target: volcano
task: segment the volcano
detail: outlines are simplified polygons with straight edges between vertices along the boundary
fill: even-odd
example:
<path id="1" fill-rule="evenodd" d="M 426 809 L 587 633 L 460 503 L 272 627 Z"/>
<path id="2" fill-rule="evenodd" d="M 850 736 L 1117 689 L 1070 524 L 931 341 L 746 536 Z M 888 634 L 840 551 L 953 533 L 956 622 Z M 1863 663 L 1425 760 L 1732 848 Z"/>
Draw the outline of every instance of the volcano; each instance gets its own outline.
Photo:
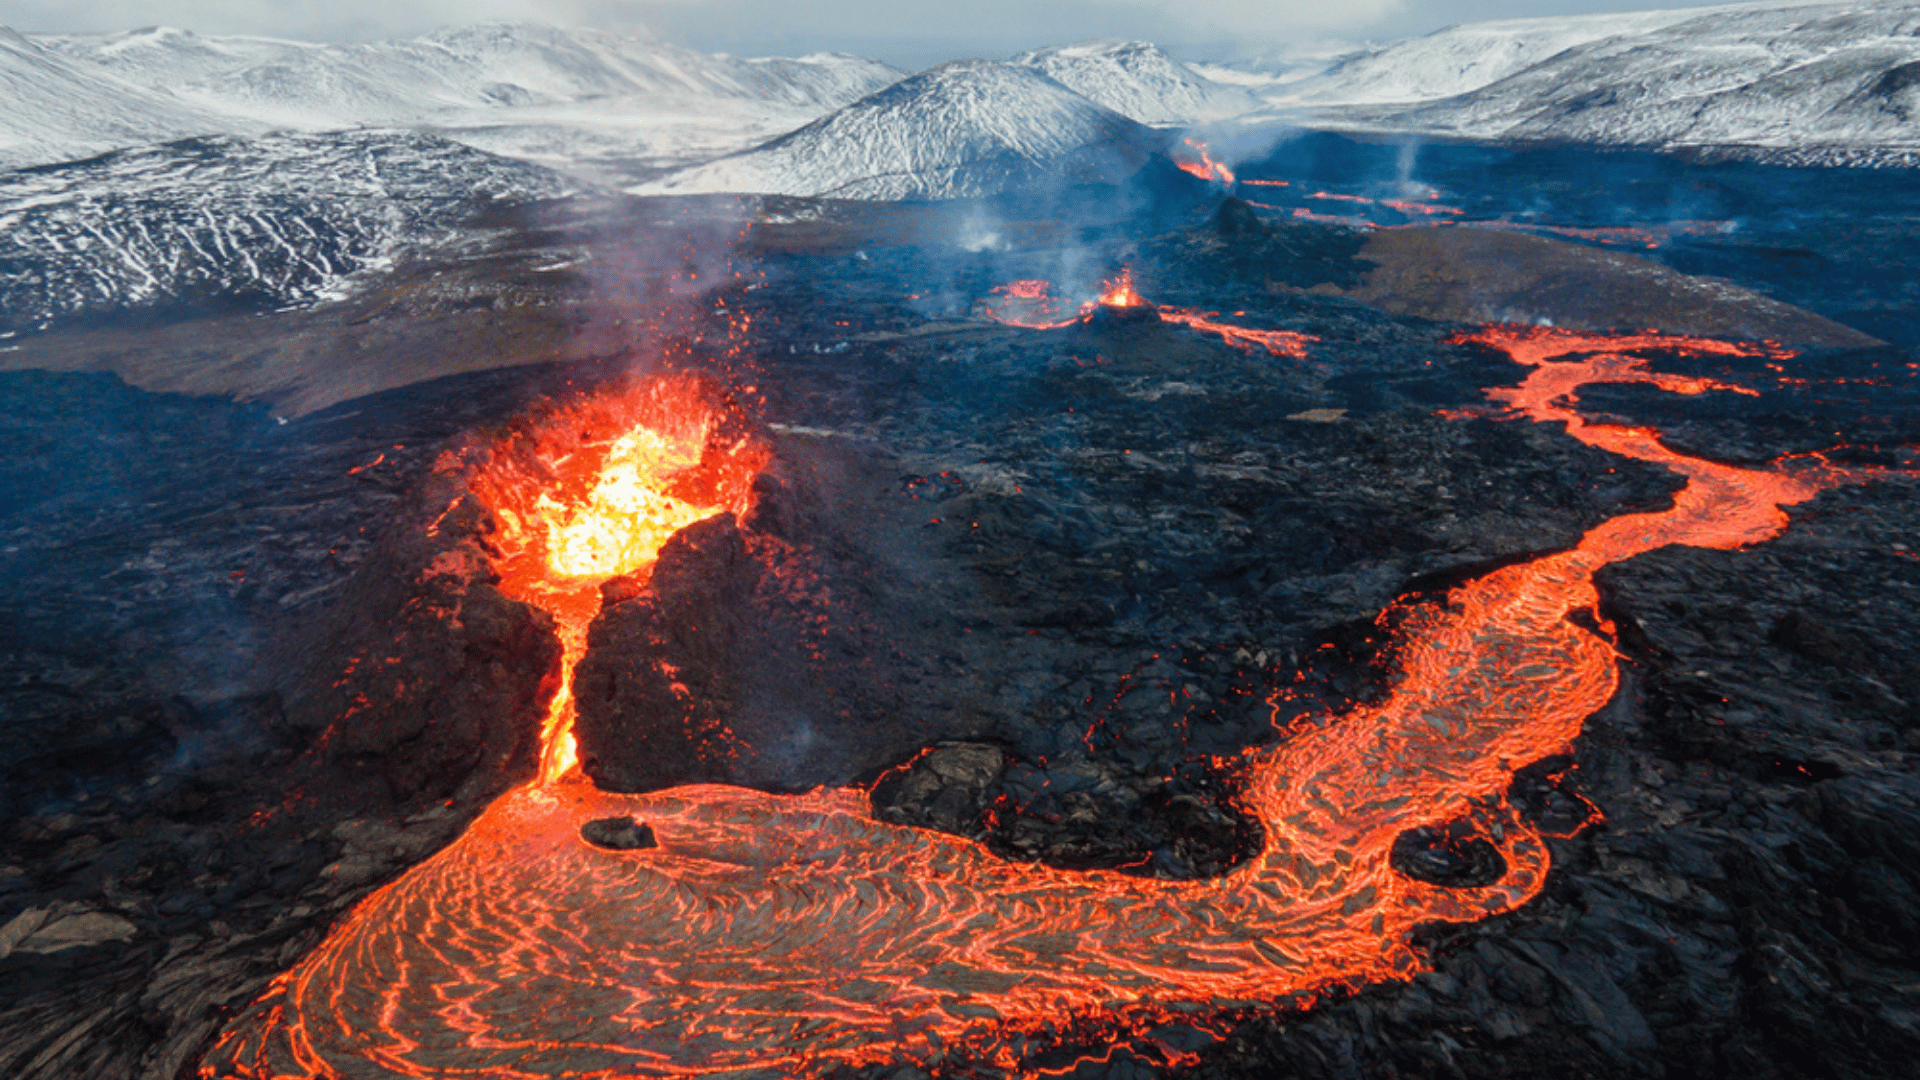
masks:
<path id="1" fill-rule="evenodd" d="M 657 194 L 715 191 L 738 191 L 864 199 L 944 199 L 995 194 L 1042 182 L 1050 184 L 1115 180 L 1138 171 L 1154 151 L 1164 150 L 1167 139 L 1139 123 L 1083 97 L 1029 66 L 981 61 L 955 61 L 908 78 L 798 130 L 743 153 L 665 177 L 638 190 Z"/>
<path id="2" fill-rule="evenodd" d="M 1908 310 L 1920 204 L 1899 176 L 1491 146 L 1398 147 L 1308 136 L 1250 162 L 1127 117 L 1023 63 L 935 67 L 748 152 L 658 182 L 725 185 L 722 166 L 802 194 L 618 195 L 419 132 L 221 136 L 17 173 L 0 369 L 0 1074 L 25 1078 L 658 1077 L 1117 1077 L 1904 1076 L 1918 1052 L 1920 653 L 1909 623 L 1920 588 L 1920 380 Z M 170 64 L 206 51 L 159 34 L 149 45 Z M 281 168 L 290 190 L 250 189 L 234 177 Z"/>

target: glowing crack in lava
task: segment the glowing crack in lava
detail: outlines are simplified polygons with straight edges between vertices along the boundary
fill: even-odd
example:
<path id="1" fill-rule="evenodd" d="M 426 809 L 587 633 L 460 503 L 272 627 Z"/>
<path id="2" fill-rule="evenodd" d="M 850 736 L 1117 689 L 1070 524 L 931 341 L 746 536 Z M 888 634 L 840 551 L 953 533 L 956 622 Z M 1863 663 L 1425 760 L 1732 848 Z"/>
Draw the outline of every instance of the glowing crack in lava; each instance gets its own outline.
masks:
<path id="1" fill-rule="evenodd" d="M 1130 266 L 1126 267 L 1118 278 L 1104 282 L 1099 298 L 1081 303 L 1076 314 L 1067 315 L 1066 301 L 1054 296 L 1052 283 L 1038 279 L 1016 281 L 992 289 L 981 309 L 987 316 L 1002 323 L 1029 329 L 1058 329 L 1086 322 L 1103 308 L 1123 312 L 1150 308 L 1160 319 L 1221 337 L 1226 343 L 1245 350 L 1263 349 L 1272 356 L 1305 359 L 1308 345 L 1320 340 L 1314 336 L 1288 331 L 1259 330 L 1217 321 L 1218 312 L 1151 304 L 1134 287 Z"/>
<path id="2" fill-rule="evenodd" d="M 878 1061 L 1032 1071 L 1031 1055 L 1088 1032 L 1151 1044 L 1153 1024 L 1256 1003 L 1303 1004 L 1338 987 L 1407 978 L 1422 966 L 1408 935 L 1421 922 L 1474 920 L 1524 904 L 1541 889 L 1550 860 L 1542 839 L 1503 803 L 1515 769 L 1563 751 L 1617 687 L 1614 647 L 1596 613 L 1595 570 L 1674 543 L 1730 550 L 1768 540 L 1787 525 L 1782 508 L 1869 476 L 1805 456 L 1754 470 L 1691 459 L 1662 446 L 1655 431 L 1593 423 L 1574 412 L 1574 394 L 1589 383 L 1638 382 L 1685 394 L 1726 388 L 1710 380 L 1655 374 L 1625 349 L 1754 355 L 1768 348 L 1651 335 L 1609 336 L 1493 327 L 1459 338 L 1503 350 L 1530 370 L 1519 386 L 1488 392 L 1504 416 L 1561 424 L 1579 441 L 1673 469 L 1688 480 L 1669 510 L 1623 515 L 1593 528 L 1573 549 L 1496 571 L 1453 589 L 1444 604 L 1406 604 L 1399 671 L 1387 701 L 1295 727 L 1285 742 L 1245 754 L 1241 803 L 1264 827 L 1263 849 L 1246 864 L 1215 880 L 1173 882 L 1006 862 L 965 838 L 874 821 L 859 789 L 785 797 L 714 785 L 615 796 L 576 780 L 524 786 L 495 802 L 456 843 L 365 900 L 226 1032 L 201 1066 L 204 1077 L 566 1077 L 805 1076 Z M 1475 820 L 1505 858 L 1505 875 L 1484 887 L 1446 888 L 1408 879 L 1389 865 L 1398 834 L 1463 818 Z M 660 846 L 616 853 L 583 842 L 581 823 L 618 813 L 647 821 Z"/>
<path id="3" fill-rule="evenodd" d="M 1080 312 L 1067 315 L 1062 300 L 1053 296 L 1051 283 L 1038 279 L 1025 279 L 992 288 L 981 309 L 990 317 L 1000 322 L 1032 329 L 1055 329 L 1077 324 L 1091 309 L 1091 305 L 1082 305 Z"/>

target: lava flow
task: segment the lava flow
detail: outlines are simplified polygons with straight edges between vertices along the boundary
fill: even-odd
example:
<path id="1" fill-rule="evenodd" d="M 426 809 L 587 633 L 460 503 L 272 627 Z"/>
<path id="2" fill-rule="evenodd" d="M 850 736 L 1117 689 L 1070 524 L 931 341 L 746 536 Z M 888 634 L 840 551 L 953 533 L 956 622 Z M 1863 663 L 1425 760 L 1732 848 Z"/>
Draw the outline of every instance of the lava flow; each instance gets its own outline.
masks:
<path id="1" fill-rule="evenodd" d="M 1580 442 L 1671 468 L 1688 480 L 1668 510 L 1624 515 L 1595 527 L 1572 549 L 1501 569 L 1453 589 L 1443 603 L 1406 604 L 1399 670 L 1386 701 L 1293 728 L 1286 741 L 1244 755 L 1241 806 L 1263 826 L 1263 848 L 1250 861 L 1216 880 L 1166 881 L 1007 862 L 966 838 L 875 821 L 864 790 L 840 789 L 786 797 L 709 784 L 633 796 L 603 793 L 578 780 L 523 786 L 495 802 L 457 842 L 357 906 L 316 949 L 227 1030 L 201 1066 L 206 1077 L 679 1077 L 729 1072 L 801 1077 L 880 1061 L 1014 1070 L 1073 1031 L 1151 1044 L 1154 1025 L 1262 1003 L 1303 1004 L 1336 988 L 1409 977 L 1422 966 L 1408 936 L 1422 922 L 1475 920 L 1522 905 L 1541 889 L 1550 862 L 1546 845 L 1503 801 L 1516 767 L 1567 751 L 1585 719 L 1614 695 L 1618 671 L 1592 577 L 1601 566 L 1675 543 L 1730 550 L 1770 539 L 1787 525 L 1782 508 L 1871 475 L 1808 457 L 1747 469 L 1689 458 L 1663 446 L 1654 430 L 1591 423 L 1574 411 L 1576 391 L 1590 383 L 1645 383 L 1683 394 L 1726 388 L 1709 380 L 1656 374 L 1625 349 L 1778 356 L 1767 348 L 1645 334 L 1627 337 L 1496 327 L 1459 338 L 1502 350 L 1530 370 L 1519 386 L 1488 392 L 1502 416 L 1558 424 Z M 1448 888 L 1409 879 L 1389 865 L 1394 839 L 1409 829 L 1471 819 L 1504 858 L 1505 874 L 1487 886 Z M 614 852 L 584 842 L 583 822 L 628 814 L 651 825 L 658 847 Z M 601 488 L 611 451 L 573 471 L 563 457 L 547 464 L 573 487 L 563 506 Z M 575 518 L 556 523 L 544 550 L 568 550 L 564 530 Z M 699 425 L 683 421 L 670 438 L 694 446 Z M 725 505 L 718 496 L 674 495 L 692 504 Z"/>
<path id="2" fill-rule="evenodd" d="M 1135 288 L 1130 267 L 1125 267 L 1118 278 L 1104 282 L 1099 298 L 1081 304 L 1076 315 L 1066 315 L 1066 301 L 1053 296 L 1051 283 L 1038 279 L 1019 280 L 990 290 L 990 299 L 982 304 L 983 313 L 1004 324 L 1030 329 L 1057 329 L 1087 322 L 1103 311 L 1116 314 L 1152 311 L 1162 321 L 1183 325 L 1200 332 L 1218 335 L 1229 344 L 1247 351 L 1262 349 L 1274 356 L 1305 359 L 1308 345 L 1319 340 L 1314 336 L 1288 331 L 1259 330 L 1217 321 L 1218 312 L 1156 305 L 1146 300 Z"/>

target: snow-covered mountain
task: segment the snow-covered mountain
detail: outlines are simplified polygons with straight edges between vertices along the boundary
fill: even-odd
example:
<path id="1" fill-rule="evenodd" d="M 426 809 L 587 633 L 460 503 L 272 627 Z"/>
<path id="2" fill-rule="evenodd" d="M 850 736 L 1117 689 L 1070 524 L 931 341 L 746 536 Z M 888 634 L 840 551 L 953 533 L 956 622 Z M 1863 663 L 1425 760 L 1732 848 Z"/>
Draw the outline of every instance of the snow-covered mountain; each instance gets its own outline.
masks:
<path id="1" fill-rule="evenodd" d="M 1766 0 L 1707 8 L 1468 24 L 1343 57 L 1318 74 L 1208 68 L 1210 79 L 1148 43 L 1104 41 L 1037 50 L 1004 62 L 956 61 L 904 79 L 891 67 L 840 54 L 760 60 L 705 54 L 644 38 L 513 24 L 457 28 L 406 41 L 324 45 L 156 28 L 109 35 L 22 35 L 0 29 L 0 170 L 0 260 L 0 325 L 17 330 L 78 313 L 235 297 L 282 305 L 333 296 L 371 270 L 450 233 L 484 199 L 553 196 L 584 177 L 643 194 L 742 192 L 876 199 L 934 199 L 988 195 L 1024 186 L 1128 175 L 1174 136 L 1156 127 L 1212 123 L 1223 131 L 1284 121 L 1328 128 L 1656 146 L 1759 146 L 1807 163 L 1860 154 L 1920 163 L 1920 0 Z"/>
<path id="2" fill-rule="evenodd" d="M 1274 76 L 1241 79 L 1269 104 L 1370 104 L 1423 102 L 1469 92 L 1531 67 L 1566 50 L 1593 41 L 1654 31 L 1698 16 L 1702 8 L 1500 20 L 1454 25 L 1421 37 L 1405 39 L 1331 58 L 1323 71 L 1306 78 Z"/>
<path id="3" fill-rule="evenodd" d="M 320 45 L 255 38 L 204 38 L 187 31 L 162 27 L 111 35 L 49 36 L 36 39 L 51 51 L 138 85 L 169 92 L 218 112 L 295 126 L 409 123 L 460 110 L 642 97 L 750 98 L 795 108 L 826 111 L 897 79 L 902 73 L 885 65 L 849 56 L 823 54 L 797 59 L 747 59 L 701 53 L 645 38 L 624 37 L 597 31 L 524 24 L 487 24 L 445 29 L 421 38 L 365 44 Z"/>
<path id="4" fill-rule="evenodd" d="M 1297 84 L 1277 103 L 1299 106 L 1289 114 L 1296 121 L 1333 128 L 1434 134 L 1492 140 L 1543 140 L 1659 147 L 1736 147 L 1797 160 L 1920 160 L 1920 0 L 1849 0 L 1821 3 L 1769 2 L 1575 19 L 1514 20 L 1456 27 L 1338 63 L 1322 77 Z"/>
<path id="5" fill-rule="evenodd" d="M 1257 105 L 1256 100 L 1243 89 L 1211 81 L 1175 60 L 1155 44 L 1139 41 L 1103 40 L 1035 50 L 1012 57 L 1013 63 L 1032 67 L 1091 101 L 1142 123 L 1154 125 L 1189 125 L 1242 114 Z"/>
<path id="6" fill-rule="evenodd" d="M 0 98 L 6 105 L 0 112 L 0 168 L 82 158 L 122 147 L 226 129 L 228 120 L 180 99 L 102 74 L 72 61 L 11 30 L 0 28 Z"/>
<path id="7" fill-rule="evenodd" d="M 245 37 L 206 37 L 164 26 L 112 35 L 11 35 L 0 47 L 0 76 L 44 98 L 75 98 L 86 108 L 14 110 L 0 118 L 0 166 L 67 160 L 104 149 L 191 135 L 245 133 L 276 129 L 323 131 L 365 126 L 403 126 L 432 131 L 490 150 L 556 165 L 643 173 L 755 144 L 897 80 L 901 71 L 856 57 L 824 54 L 794 59 L 748 59 L 701 53 L 644 38 L 525 24 L 490 24 L 445 30 L 416 39 L 365 44 L 314 44 Z M 114 114 L 113 102 L 125 102 L 124 116 Z"/>
<path id="8" fill-rule="evenodd" d="M 567 179 L 543 169 L 410 131 L 359 131 L 323 134 L 199 138 L 109 154 L 86 161 L 0 173 L 0 330 L 18 333 L 77 316 L 133 310 L 214 305 L 287 306 L 344 294 L 358 276 L 377 272 L 410 252 L 446 240 L 479 208 L 495 200 L 517 201 L 561 195 L 572 189 Z"/>
<path id="9" fill-rule="evenodd" d="M 1117 167 L 1136 166 L 1166 139 L 1144 125 L 1085 98 L 1026 64 L 957 60 L 915 75 L 766 144 L 635 188 L 636 193 L 662 194 L 722 191 L 890 200 L 944 199 L 995 194 L 1036 181 L 1111 173 Z"/>
<path id="10" fill-rule="evenodd" d="M 705 54 L 646 39 L 539 26 L 497 24 L 446 30 L 409 41 L 323 45 L 250 37 L 206 37 L 166 27 L 106 35 L 22 35 L 0 29 L 0 171 L 0 218 L 0 330 L 19 332 L 73 317 L 120 311 L 230 304 L 285 306 L 339 296 L 379 268 L 447 238 L 487 201 L 552 197 L 581 186 L 543 164 L 589 180 L 625 182 L 755 145 L 896 81 L 900 71 L 842 54 L 760 60 Z"/>

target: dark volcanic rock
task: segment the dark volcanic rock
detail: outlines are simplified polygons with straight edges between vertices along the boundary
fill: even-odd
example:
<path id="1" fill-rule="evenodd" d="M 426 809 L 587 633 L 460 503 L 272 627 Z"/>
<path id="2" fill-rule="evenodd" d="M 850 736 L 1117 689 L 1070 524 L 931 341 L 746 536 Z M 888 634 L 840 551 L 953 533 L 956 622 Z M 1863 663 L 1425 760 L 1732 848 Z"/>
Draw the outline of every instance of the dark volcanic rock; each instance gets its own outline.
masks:
<path id="1" fill-rule="evenodd" d="M 575 693 L 580 714 L 575 728 L 583 767 L 599 786 L 613 790 L 646 791 L 681 783 L 718 781 L 728 778 L 729 727 L 744 680 L 763 678 L 763 663 L 743 672 L 734 662 L 765 641 L 761 628 L 748 622 L 762 568 L 751 559 L 730 513 L 685 528 L 667 542 L 645 585 L 611 581 L 603 593 L 610 602 L 592 629 L 587 656 L 576 669 Z M 781 671 L 773 678 L 802 676 L 800 671 Z"/>
<path id="2" fill-rule="evenodd" d="M 1264 288 L 1307 288 L 1322 286 L 1345 289 L 1357 285 L 1373 265 L 1360 257 L 1367 236 L 1357 230 L 1313 224 L 1261 221 L 1247 202 L 1230 197 L 1221 203 L 1207 226 L 1163 234 L 1142 245 L 1142 252 L 1159 263 L 1180 265 L 1183 277 L 1216 285 L 1239 283 Z"/>
<path id="3" fill-rule="evenodd" d="M 1117 305 L 1104 303 L 1097 306 L 1085 321 L 1085 326 L 1092 331 L 1126 331 L 1163 322 L 1163 318 L 1152 304 Z"/>
<path id="4" fill-rule="evenodd" d="M 615 850 L 635 850 L 659 846 L 650 826 L 631 817 L 614 817 L 587 821 L 581 828 L 582 837 L 592 844 Z"/>
<path id="5" fill-rule="evenodd" d="M 984 744 L 950 743 L 929 749 L 903 768 L 887 772 L 871 791 L 875 816 L 889 822 L 935 829 L 978 839 L 988 832 L 988 812 L 995 800 L 1008 762 L 1001 748 Z"/>
<path id="6" fill-rule="evenodd" d="M 485 575 L 426 572 L 440 553 L 473 544 L 477 519 L 431 548 L 417 546 L 444 504 L 421 517 L 416 494 L 440 447 L 465 429 L 506 419 L 545 384 L 522 371 L 364 399 L 345 411 L 286 424 L 258 406 L 132 390 L 110 376 L 12 372 L 0 376 L 0 416 L 11 418 L 0 472 L 0 759 L 0 926 L 30 912 L 123 919 L 135 932 L 55 951 L 14 951 L 0 960 L 0 1076 L 52 1079 L 179 1076 L 230 1010 L 254 998 L 360 896 L 444 845 L 519 766 L 488 753 L 500 702 L 539 691 L 539 671 L 524 685 L 507 673 L 544 646 L 515 636 L 533 625 L 485 598 Z M 404 697 L 399 726 L 383 737 L 376 706 L 393 703 L 449 661 L 473 686 L 438 685 L 438 707 Z M 348 736 L 395 747 L 381 762 L 326 750 Z M 426 606 L 456 606 L 476 618 L 437 627 Z M 309 695 L 317 685 L 342 711 L 331 716 Z M 346 596 L 375 598 L 370 610 L 351 611 Z M 440 710 L 470 707 L 475 724 Z"/>
<path id="7" fill-rule="evenodd" d="M 579 684 L 582 744 L 595 770 L 649 785 L 712 777 L 782 788 L 872 778 L 877 817 L 969 835 L 1002 857 L 1185 879 L 1220 874 L 1260 842 L 1234 804 L 1236 754 L 1379 694 L 1395 667 L 1387 602 L 1567 544 L 1602 519 L 1665 505 L 1675 477 L 1580 446 L 1555 428 L 1437 416 L 1520 376 L 1502 357 L 1441 342 L 1455 329 L 1299 289 L 1361 280 L 1361 233 L 1281 222 L 1252 232 L 1233 209 L 1167 237 L 1037 253 L 1020 245 L 1079 233 L 1008 227 L 1016 250 L 943 254 L 848 233 L 844 258 L 774 256 L 686 311 L 674 363 L 712 363 L 756 388 L 782 435 L 752 515 L 705 522 L 674 540 L 651 577 L 611 581 Z M 86 945 L 0 957 L 0 1074 L 46 1080 L 190 1075 L 198 1048 L 356 901 L 457 834 L 481 797 L 531 768 L 529 738 L 552 677 L 553 639 L 539 615 L 500 597 L 485 566 L 487 519 L 428 471 L 456 433 L 505 421 L 535 389 L 594 379 L 587 366 L 464 376 L 283 425 L 258 408 L 134 392 L 99 376 L 6 375 L 0 547 L 1 923 L 99 913 L 135 927 Z M 1838 490 L 1795 510 L 1786 536 L 1745 551 L 1655 551 L 1600 577 L 1627 662 L 1623 687 L 1565 760 L 1519 774 L 1507 798 L 1545 833 L 1581 833 L 1551 842 L 1555 871 L 1521 911 L 1421 937 L 1434 971 L 1284 1012 L 1244 1016 L 1186 1072 L 1205 1077 L 1905 1077 L 1920 1054 L 1920 844 L 1920 668 L 1910 624 L 1920 585 L 1911 481 Z M 474 363 L 620 352 L 632 306 L 572 307 L 577 285 L 534 288 L 540 319 L 509 319 L 518 287 L 418 267 L 412 282 L 474 288 L 480 307 L 440 322 L 389 287 L 338 310 L 173 328 L 145 343 L 140 366 L 179 359 L 181 385 L 243 391 L 254 346 L 301 353 L 315 335 L 360 366 L 347 382 L 313 382 L 303 401 Z M 1854 464 L 1914 464 L 1910 359 L 1882 352 L 1796 358 L 1760 399 L 1593 387 L 1582 406 L 1659 427 L 1672 447 L 1742 462 L 1860 442 Z M 1025 331 L 961 317 L 993 285 L 1050 274 L 1070 256 L 1135 264 L 1148 299 L 1316 337 L 1304 361 L 1248 353 L 1168 323 Z M 1456 885 L 1478 880 L 1474 836 L 1411 836 L 1402 869 Z M 1089 1036 L 1087 1073 L 1148 1071 L 1103 1028 Z M 66 361 L 103 364 L 101 339 L 61 338 Z M 1857 249 L 1907 252 L 1909 234 L 1881 230 Z M 1152 1040 L 1197 1049 L 1211 1040 L 1168 1024 Z M 1899 308 L 1907 280 L 1860 301 Z"/>
<path id="8" fill-rule="evenodd" d="M 1213 228 L 1222 238 L 1230 240 L 1245 237 L 1256 237 L 1265 233 L 1266 229 L 1251 206 L 1236 197 L 1223 200 L 1212 221 Z"/>
<path id="9" fill-rule="evenodd" d="M 437 474 L 413 497 L 312 635 L 296 646 L 306 662 L 287 691 L 290 724 L 318 734 L 324 768 L 335 775 L 328 789 L 351 789 L 376 780 L 394 805 L 415 807 L 454 796 L 465 801 L 489 796 L 530 775 L 537 759 L 539 722 L 558 680 L 559 643 L 547 614 L 500 594 L 483 541 L 493 522 L 487 509 L 454 478 Z"/>
<path id="10" fill-rule="evenodd" d="M 788 436 L 779 440 L 776 460 L 757 482 L 758 504 L 743 526 L 727 514 L 690 526 L 667 543 L 645 582 L 611 582 L 575 681 L 580 749 L 584 770 L 605 788 L 639 792 L 686 782 L 719 780 L 785 790 L 844 783 L 872 774 L 942 734 L 961 733 L 985 710 L 973 674 L 985 661 L 963 616 L 971 590 L 960 567 L 928 550 L 922 533 L 929 521 L 903 493 L 902 466 L 871 450 L 839 440 Z"/>
<path id="11" fill-rule="evenodd" d="M 1449 887 L 1477 887 L 1492 884 L 1507 873 L 1507 864 L 1497 849 L 1486 838 L 1467 834 L 1451 826 L 1443 829 L 1426 828 L 1411 830 L 1396 839 L 1391 855 L 1391 864 L 1397 871 L 1415 879 Z"/>
<path id="12" fill-rule="evenodd" d="M 1802 347 L 1857 349 L 1880 346 L 1879 340 L 1813 313 L 1727 283 L 1690 277 L 1635 255 L 1580 246 L 1566 241 L 1497 230 L 1452 226 L 1385 230 L 1373 233 L 1358 256 L 1374 265 L 1362 282 L 1339 293 L 1392 313 L 1452 321 L 1537 323 L 1584 329 L 1652 329 L 1738 340 L 1775 340 Z"/>

